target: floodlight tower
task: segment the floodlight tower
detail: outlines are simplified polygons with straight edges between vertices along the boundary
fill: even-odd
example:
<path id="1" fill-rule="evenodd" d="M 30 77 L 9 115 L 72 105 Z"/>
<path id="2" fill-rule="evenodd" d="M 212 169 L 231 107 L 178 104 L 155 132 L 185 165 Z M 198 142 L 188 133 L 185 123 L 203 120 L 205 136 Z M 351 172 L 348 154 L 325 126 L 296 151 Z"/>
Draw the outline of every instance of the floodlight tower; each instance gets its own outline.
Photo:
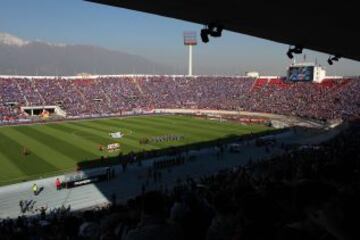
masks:
<path id="1" fill-rule="evenodd" d="M 196 32 L 184 32 L 183 36 L 184 38 L 184 45 L 189 47 L 189 54 L 188 71 L 188 76 L 192 76 L 192 47 L 197 45 Z"/>

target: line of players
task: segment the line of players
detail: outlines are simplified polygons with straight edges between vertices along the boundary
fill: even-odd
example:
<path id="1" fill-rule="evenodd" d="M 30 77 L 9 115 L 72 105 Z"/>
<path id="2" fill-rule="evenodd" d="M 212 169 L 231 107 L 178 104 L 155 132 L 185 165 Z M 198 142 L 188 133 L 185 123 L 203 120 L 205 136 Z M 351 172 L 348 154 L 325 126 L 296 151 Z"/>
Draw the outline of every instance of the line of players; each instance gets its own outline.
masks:
<path id="1" fill-rule="evenodd" d="M 152 142 L 159 142 L 176 141 L 180 141 L 184 139 L 184 136 L 180 135 L 165 135 L 163 136 L 159 136 L 151 137 L 150 140 Z"/>

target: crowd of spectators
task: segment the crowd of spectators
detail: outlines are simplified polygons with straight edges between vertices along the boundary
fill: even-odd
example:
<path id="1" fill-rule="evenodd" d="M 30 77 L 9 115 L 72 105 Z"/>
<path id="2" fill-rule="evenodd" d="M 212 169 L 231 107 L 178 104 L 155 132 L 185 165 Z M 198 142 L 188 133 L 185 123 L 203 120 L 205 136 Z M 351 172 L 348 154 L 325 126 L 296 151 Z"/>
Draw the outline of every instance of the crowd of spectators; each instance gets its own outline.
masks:
<path id="1" fill-rule="evenodd" d="M 61 78 L 0 78 L 0 121 L 23 118 L 27 115 L 19 110 L 21 106 L 35 106 L 54 105 L 59 106 L 70 116 L 85 116 L 111 114 L 118 114 L 136 109 L 173 108 L 188 108 L 234 110 L 240 110 L 282 114 L 322 120 L 345 118 L 357 118 L 360 114 L 360 98 L 358 92 L 360 88 L 360 82 L 358 78 L 348 79 L 326 79 L 322 83 L 304 82 L 289 82 L 281 78 L 264 78 L 256 79 L 240 77 L 216 77 L 206 76 L 190 77 L 168 76 L 122 76 L 117 77 L 77 78 L 73 79 Z"/>
<path id="2" fill-rule="evenodd" d="M 317 147 L 288 151 L 285 155 L 257 162 L 251 162 L 246 166 L 222 171 L 214 175 L 196 179 L 186 179 L 171 191 L 142 192 L 139 196 L 123 204 L 114 203 L 98 209 L 81 212 L 69 212 L 65 208 L 41 212 L 38 217 L 23 217 L 0 220 L 0 239 L 32 239 L 121 239 L 189 239 L 206 240 L 309 239 L 360 239 L 358 226 L 360 194 L 360 157 L 358 149 L 360 134 L 360 123 L 353 123 L 349 128 L 334 139 Z M 58 105 L 70 116 L 77 116 L 97 114 L 116 114 L 138 108 L 188 108 L 242 110 L 273 113 L 319 119 L 356 118 L 360 116 L 360 79 L 328 79 L 321 83 L 310 83 L 306 82 L 290 83 L 281 78 L 265 79 L 255 79 L 239 77 L 213 77 L 139 76 L 135 77 L 100 77 L 95 79 L 37 78 L 0 78 L 0 122 L 27 116 L 19 110 L 20 106 Z M 166 161 L 155 166 L 161 170 Z"/>
<path id="3" fill-rule="evenodd" d="M 288 150 L 285 155 L 275 157 L 265 160 L 249 161 L 248 165 L 221 171 L 214 175 L 206 176 L 197 179 L 187 178 L 179 181 L 177 186 L 172 190 L 154 191 L 139 190 L 139 196 L 129 200 L 124 204 L 117 204 L 116 196 L 112 196 L 112 203 L 94 210 L 79 212 L 66 211 L 65 207 L 48 212 L 42 210 L 38 217 L 20 217 L 14 220 L 8 219 L 0 220 L 0 239 L 7 240 L 69 239 L 71 240 L 104 239 L 148 240 L 157 239 L 186 240 L 261 240 L 266 239 L 289 240 L 307 239 L 344 240 L 360 239 L 359 225 L 360 207 L 360 157 L 358 149 L 360 138 L 360 123 L 351 123 L 349 127 L 333 139 L 315 147 Z"/>

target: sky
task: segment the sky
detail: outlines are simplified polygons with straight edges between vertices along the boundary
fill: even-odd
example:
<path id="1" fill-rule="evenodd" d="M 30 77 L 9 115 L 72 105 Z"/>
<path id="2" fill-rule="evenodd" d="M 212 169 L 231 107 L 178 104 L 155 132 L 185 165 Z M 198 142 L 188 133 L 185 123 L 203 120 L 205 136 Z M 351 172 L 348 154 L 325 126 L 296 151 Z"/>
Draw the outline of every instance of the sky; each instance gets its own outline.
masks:
<path id="1" fill-rule="evenodd" d="M 129 10 L 91 3 L 80 0 L 0 0 L 0 32 L 6 32 L 26 40 L 39 40 L 53 43 L 80 44 L 93 45 L 141 56 L 150 60 L 164 65 L 175 71 L 186 68 L 188 50 L 183 44 L 183 39 L 182 35 L 184 31 L 195 31 L 200 32 L 202 25 L 187 22 Z M 194 48 L 194 74 L 243 74 L 248 71 L 258 71 L 262 75 L 285 75 L 286 69 L 291 62 L 286 55 L 287 45 L 277 43 L 224 30 L 222 38 L 211 39 L 207 45 L 198 40 L 199 44 Z M 328 54 L 305 50 L 307 61 L 317 61 L 326 68 L 328 75 L 360 75 L 360 62 L 344 59 L 330 67 L 327 63 Z M 299 56 L 298 61 L 302 60 L 303 56 Z"/>

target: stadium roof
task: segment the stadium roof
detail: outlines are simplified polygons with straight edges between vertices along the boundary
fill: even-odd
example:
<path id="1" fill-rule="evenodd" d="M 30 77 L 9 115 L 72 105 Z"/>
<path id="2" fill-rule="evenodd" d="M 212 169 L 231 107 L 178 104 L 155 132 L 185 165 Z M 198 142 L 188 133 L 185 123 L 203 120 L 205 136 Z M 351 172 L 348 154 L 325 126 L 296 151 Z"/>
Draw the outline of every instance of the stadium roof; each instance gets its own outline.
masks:
<path id="1" fill-rule="evenodd" d="M 292 45 L 300 45 L 306 48 L 352 59 L 360 61 L 360 37 L 358 25 L 358 9 L 354 2 L 325 1 L 321 0 L 312 1 L 308 0 L 296 1 L 281 1 L 257 0 L 244 1 L 234 0 L 211 1 L 207 0 L 154 0 L 150 1 L 136 0 L 85 0 L 87 1 L 100 3 L 159 15 L 183 20 L 201 24 L 218 23 L 222 24 L 226 30 L 241 33 L 266 39 L 281 43 Z"/>

